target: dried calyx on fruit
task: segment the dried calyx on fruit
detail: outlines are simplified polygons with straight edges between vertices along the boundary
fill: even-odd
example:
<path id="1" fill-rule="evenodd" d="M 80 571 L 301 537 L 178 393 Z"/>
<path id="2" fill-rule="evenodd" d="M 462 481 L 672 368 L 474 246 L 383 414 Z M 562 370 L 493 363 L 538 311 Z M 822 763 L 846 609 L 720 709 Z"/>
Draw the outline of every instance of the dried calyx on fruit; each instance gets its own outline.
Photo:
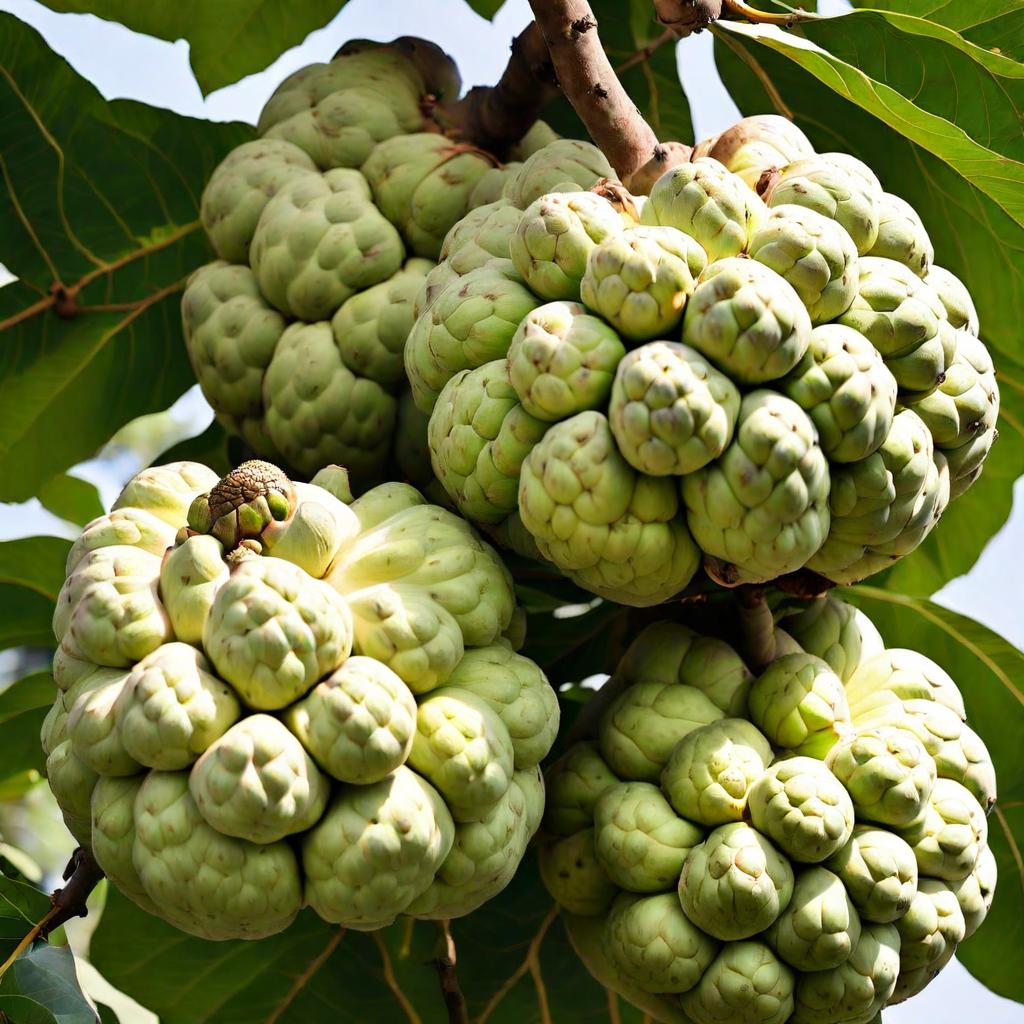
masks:
<path id="1" fill-rule="evenodd" d="M 544 792 L 539 766 L 558 732 L 558 701 L 539 667 L 514 649 L 516 607 L 511 578 L 497 555 L 465 522 L 403 484 L 382 484 L 352 501 L 346 471 L 332 466 L 304 485 L 265 462 L 248 462 L 221 479 L 201 464 L 177 463 L 145 470 L 128 483 L 111 512 L 90 523 L 72 547 L 54 617 L 56 699 L 41 731 L 49 782 L 69 828 L 118 888 L 144 908 L 188 932 L 210 939 L 257 938 L 282 930 L 306 904 L 327 920 L 364 931 L 384 927 L 400 915 L 443 919 L 466 914 L 500 891 L 511 879 L 543 812 Z"/>

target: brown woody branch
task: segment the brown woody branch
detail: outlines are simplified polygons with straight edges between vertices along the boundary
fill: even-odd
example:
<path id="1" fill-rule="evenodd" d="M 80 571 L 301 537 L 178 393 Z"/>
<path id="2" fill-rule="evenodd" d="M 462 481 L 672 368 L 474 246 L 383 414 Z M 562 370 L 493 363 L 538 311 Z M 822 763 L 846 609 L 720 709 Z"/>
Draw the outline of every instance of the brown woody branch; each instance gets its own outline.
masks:
<path id="1" fill-rule="evenodd" d="M 440 986 L 448 1014 L 449 1024 L 469 1024 L 468 1008 L 456 972 L 456 946 L 447 920 L 443 920 L 439 922 L 441 930 L 442 949 L 434 962 L 438 974 Z"/>
<path id="2" fill-rule="evenodd" d="M 68 884 L 51 895 L 51 908 L 24 936 L 0 967 L 0 979 L 24 951 L 30 948 L 37 939 L 44 939 L 60 926 L 72 918 L 87 916 L 87 899 L 95 887 L 104 876 L 89 850 L 81 847 L 76 849 L 62 875 Z"/>
<path id="3" fill-rule="evenodd" d="M 654 156 L 658 139 L 622 86 L 601 45 L 596 18 L 586 0 L 531 0 L 531 8 L 545 40 L 560 86 L 593 138 L 625 184 Z"/>
<path id="4" fill-rule="evenodd" d="M 435 108 L 434 117 L 448 133 L 465 139 L 502 157 L 510 145 L 522 138 L 537 119 L 542 111 L 560 92 L 543 34 L 534 21 L 513 40 L 510 60 L 496 86 L 476 86 L 457 102 Z"/>

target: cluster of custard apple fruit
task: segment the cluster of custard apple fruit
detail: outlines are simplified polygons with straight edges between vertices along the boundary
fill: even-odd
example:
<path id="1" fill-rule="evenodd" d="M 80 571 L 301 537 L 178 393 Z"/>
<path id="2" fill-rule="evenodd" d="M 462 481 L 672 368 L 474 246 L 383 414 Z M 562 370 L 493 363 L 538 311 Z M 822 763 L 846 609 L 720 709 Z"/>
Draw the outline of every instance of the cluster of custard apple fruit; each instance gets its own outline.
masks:
<path id="1" fill-rule="evenodd" d="M 610 180 L 588 187 L 574 174 L 540 195 L 507 187 L 503 198 L 472 211 L 447 235 L 405 349 L 406 369 L 417 407 L 429 415 L 428 440 L 434 471 L 458 510 L 522 554 L 542 557 L 594 594 L 631 605 L 656 605 L 684 589 L 701 566 L 720 584 L 762 583 L 804 569 L 843 585 L 876 573 L 918 547 L 948 505 L 976 480 L 995 437 L 999 400 L 992 361 L 981 340 L 975 307 L 963 282 L 933 262 L 933 246 L 918 214 L 850 154 L 816 153 L 803 133 L 783 117 L 761 116 L 743 120 L 657 179 L 648 197 L 633 196 Z M 591 148 L 562 140 L 585 162 Z"/>
<path id="2" fill-rule="evenodd" d="M 186 347 L 201 388 L 221 423 L 256 455 L 287 466 L 307 478 L 332 462 L 345 465 L 358 492 L 385 478 L 390 455 L 403 456 L 398 425 L 414 413 L 405 386 L 403 348 L 414 318 L 414 299 L 435 262 L 447 231 L 470 209 L 494 198 L 522 165 L 515 160 L 503 164 L 479 148 L 446 138 L 432 114 L 438 103 L 457 99 L 461 84 L 454 63 L 432 43 L 404 37 L 386 45 L 357 41 L 347 44 L 331 62 L 304 67 L 283 81 L 265 105 L 257 126 L 258 138 L 237 147 L 215 169 L 201 199 L 201 221 L 218 259 L 194 271 L 183 296 L 182 315 Z M 523 159 L 556 136 L 540 122 L 511 151 Z M 418 451 L 405 460 L 415 466 Z"/>
<path id="3" fill-rule="evenodd" d="M 268 462 L 247 462 L 222 479 L 202 464 L 177 463 L 145 470 L 128 483 L 111 512 L 89 523 L 71 549 L 52 624 L 59 645 L 52 670 L 59 692 L 41 730 L 49 783 L 71 832 L 93 855 L 106 876 L 138 905 L 192 934 L 210 939 L 259 938 L 282 930 L 307 905 L 327 921 L 364 931 L 383 927 L 400 915 L 443 919 L 467 914 L 503 888 L 512 878 L 543 813 L 544 791 L 539 765 L 555 738 L 560 714 L 554 693 L 537 664 L 515 652 L 524 632 L 510 577 L 497 555 L 461 518 L 427 502 L 409 484 L 381 484 L 353 501 L 344 470 L 326 468 L 310 484 L 294 483 Z"/>
<path id="4" fill-rule="evenodd" d="M 730 645 L 673 623 L 655 623 L 638 636 L 598 698 L 603 701 L 595 738 L 577 743 L 549 768 L 540 858 L 542 878 L 562 911 L 577 952 L 601 982 L 665 1024 L 869 1024 L 881 1010 L 919 993 L 951 959 L 958 944 L 980 927 L 992 902 L 997 866 L 987 844 L 987 815 L 996 797 L 995 773 L 984 744 L 966 723 L 963 699 L 954 681 L 934 661 L 907 649 L 885 649 L 877 630 L 862 613 L 831 596 L 818 600 L 781 622 L 774 660 L 755 677 Z"/>

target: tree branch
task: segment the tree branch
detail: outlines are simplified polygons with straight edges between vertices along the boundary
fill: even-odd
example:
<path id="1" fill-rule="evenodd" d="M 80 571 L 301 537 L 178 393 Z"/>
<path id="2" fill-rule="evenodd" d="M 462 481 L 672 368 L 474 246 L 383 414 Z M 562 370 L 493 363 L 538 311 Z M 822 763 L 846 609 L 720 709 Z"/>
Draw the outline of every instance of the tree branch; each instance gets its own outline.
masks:
<path id="1" fill-rule="evenodd" d="M 559 95 L 559 87 L 544 38 L 536 22 L 532 23 L 513 40 L 510 60 L 496 86 L 476 86 L 461 99 L 451 104 L 435 107 L 434 117 L 448 133 L 471 142 L 499 156 L 504 156 L 509 146 L 523 137 L 546 106 Z"/>
<path id="2" fill-rule="evenodd" d="M 104 876 L 90 852 L 80 846 L 73 854 L 62 876 L 69 882 L 64 888 L 56 890 L 51 897 L 51 908 L 26 934 L 0 966 L 0 979 L 22 954 L 38 939 L 44 939 L 57 928 L 72 918 L 87 916 L 87 897 Z"/>
<path id="3" fill-rule="evenodd" d="M 587 0 L 530 0 L 533 13 L 545 40 L 560 86 L 587 128 L 596 145 L 601 149 L 625 184 L 629 187 L 631 177 L 653 158 L 658 139 L 620 83 L 602 47 L 597 30 L 597 22 Z"/>
<path id="4" fill-rule="evenodd" d="M 449 1024 L 469 1024 L 468 1008 L 456 973 L 456 948 L 448 920 L 438 922 L 442 932 L 443 950 L 434 962 L 438 973 L 441 990 L 447 1008 Z"/>

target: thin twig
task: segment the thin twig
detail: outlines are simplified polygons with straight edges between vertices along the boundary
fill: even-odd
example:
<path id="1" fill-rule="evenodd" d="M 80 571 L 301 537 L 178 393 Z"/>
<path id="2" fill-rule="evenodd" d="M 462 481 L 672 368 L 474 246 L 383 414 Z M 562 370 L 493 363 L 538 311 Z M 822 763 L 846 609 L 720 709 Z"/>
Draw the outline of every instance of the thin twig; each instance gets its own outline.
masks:
<path id="1" fill-rule="evenodd" d="M 0 979 L 23 952 L 29 948 L 38 939 L 44 939 L 58 927 L 74 917 L 84 917 L 87 913 L 87 900 L 92 891 L 103 877 L 103 873 L 89 851 L 79 846 L 73 854 L 62 875 L 68 884 L 51 895 L 51 909 L 35 924 L 17 945 L 5 962 L 0 967 Z"/>
<path id="2" fill-rule="evenodd" d="M 671 29 L 666 29 L 663 33 L 650 43 L 636 51 L 614 69 L 615 73 L 620 76 L 624 74 L 634 66 L 648 60 L 662 46 L 677 39 L 676 33 Z"/>
<path id="3" fill-rule="evenodd" d="M 448 920 L 438 921 L 441 932 L 442 952 L 435 958 L 434 963 L 437 970 L 442 993 L 448 1013 L 449 1024 L 469 1024 L 468 1009 L 456 971 L 456 948 Z"/>
<path id="4" fill-rule="evenodd" d="M 804 11 L 791 11 L 783 13 L 764 12 L 752 7 L 742 0 L 724 0 L 724 6 L 732 13 L 738 17 L 755 24 L 768 24 L 789 27 L 801 21 L 817 20 L 818 15 Z"/>
<path id="5" fill-rule="evenodd" d="M 650 159 L 659 140 L 620 83 L 601 44 L 597 21 L 589 4 L 583 0 L 531 0 L 532 11 L 545 40 L 561 88 L 586 126 L 593 140 L 603 152 L 624 182 Z"/>

